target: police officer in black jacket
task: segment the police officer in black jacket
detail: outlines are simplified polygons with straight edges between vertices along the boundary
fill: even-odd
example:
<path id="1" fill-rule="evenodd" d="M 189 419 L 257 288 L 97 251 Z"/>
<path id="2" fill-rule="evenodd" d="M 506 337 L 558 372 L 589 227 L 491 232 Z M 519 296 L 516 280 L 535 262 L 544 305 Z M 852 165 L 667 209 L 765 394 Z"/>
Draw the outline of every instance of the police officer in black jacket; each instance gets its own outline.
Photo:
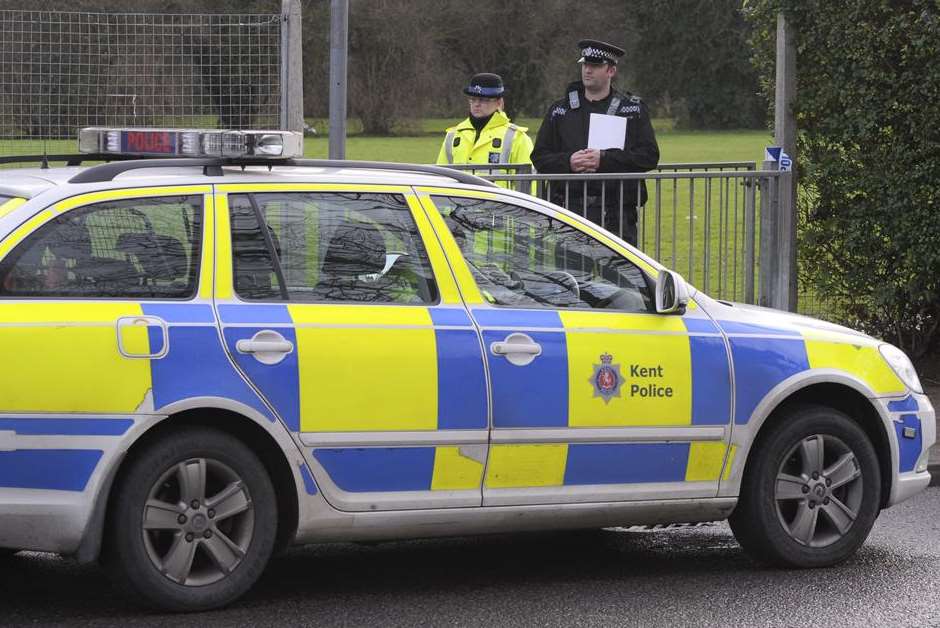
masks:
<path id="1" fill-rule="evenodd" d="M 644 172 L 654 169 L 659 162 L 659 151 L 646 105 L 636 96 L 614 90 L 611 84 L 617 72 L 617 62 L 624 54 L 624 49 L 596 40 L 579 41 L 582 80 L 569 85 L 566 97 L 551 105 L 540 128 L 531 157 L 539 173 L 611 173 Z M 647 201 L 646 182 L 628 181 L 595 182 L 588 184 L 585 200 L 583 182 L 569 182 L 566 193 L 565 181 L 551 184 L 551 200 L 580 214 L 586 213 L 586 217 L 632 244 L 637 244 L 637 209 Z M 588 149 L 590 113 L 613 115 L 627 118 L 626 132 L 622 149 Z"/>

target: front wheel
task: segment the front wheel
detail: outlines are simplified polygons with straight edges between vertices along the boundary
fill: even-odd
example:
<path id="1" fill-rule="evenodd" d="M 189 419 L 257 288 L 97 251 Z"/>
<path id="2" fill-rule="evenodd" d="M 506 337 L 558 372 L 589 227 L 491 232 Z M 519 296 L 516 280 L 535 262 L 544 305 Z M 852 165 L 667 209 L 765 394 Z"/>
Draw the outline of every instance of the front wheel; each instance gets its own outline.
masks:
<path id="1" fill-rule="evenodd" d="M 791 567 L 822 567 L 839 563 L 852 556 L 868 536 L 880 509 L 881 481 L 877 456 L 868 437 L 856 423 L 839 411 L 821 406 L 804 405 L 790 409 L 757 443 L 749 458 L 742 484 L 739 502 L 729 520 L 733 532 L 746 552 L 760 561 Z"/>
<path id="2" fill-rule="evenodd" d="M 233 601 L 247 591 L 260 576 L 272 552 L 277 528 L 277 509 L 272 485 L 263 464 L 247 446 L 228 434 L 205 428 L 188 428 L 159 439 L 129 461 L 119 480 L 106 532 L 107 550 L 104 558 L 118 585 L 150 607 L 171 611 L 196 611 L 220 607 Z"/>

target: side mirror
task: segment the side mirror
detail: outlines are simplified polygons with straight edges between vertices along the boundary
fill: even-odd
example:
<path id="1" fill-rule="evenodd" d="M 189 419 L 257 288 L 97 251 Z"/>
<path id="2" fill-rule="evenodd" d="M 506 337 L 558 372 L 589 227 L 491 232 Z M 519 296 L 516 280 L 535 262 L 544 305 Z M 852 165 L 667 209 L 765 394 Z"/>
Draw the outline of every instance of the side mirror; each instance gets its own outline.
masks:
<path id="1" fill-rule="evenodd" d="M 689 298 L 688 288 L 684 280 L 678 273 L 668 270 L 663 270 L 658 274 L 655 289 L 656 312 L 662 314 L 684 314 Z"/>

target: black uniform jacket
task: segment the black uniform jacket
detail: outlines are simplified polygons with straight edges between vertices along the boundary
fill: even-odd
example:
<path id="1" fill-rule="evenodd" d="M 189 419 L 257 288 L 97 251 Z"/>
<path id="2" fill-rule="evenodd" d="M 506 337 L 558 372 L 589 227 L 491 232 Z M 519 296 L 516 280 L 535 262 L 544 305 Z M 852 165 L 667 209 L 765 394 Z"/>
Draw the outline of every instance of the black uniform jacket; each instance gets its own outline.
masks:
<path id="1" fill-rule="evenodd" d="M 571 173 L 570 158 L 573 153 L 587 147 L 590 113 L 606 114 L 613 96 L 620 97 L 620 103 L 614 114 L 628 119 L 625 142 L 623 149 L 607 149 L 602 151 L 599 173 L 646 172 L 658 166 L 659 152 L 647 107 L 638 97 L 614 91 L 604 101 L 590 102 L 585 98 L 583 84 L 579 80 L 569 85 L 566 93 L 577 91 L 577 107 L 573 107 L 568 96 L 551 104 L 539 131 L 531 157 L 538 172 L 547 174 Z M 635 181 L 624 182 L 624 205 L 636 207 L 638 187 Z M 571 183 L 568 193 L 568 207 L 577 210 L 575 203 L 582 203 L 583 184 Z M 607 182 L 605 194 L 605 204 L 619 203 L 619 182 Z M 561 182 L 552 186 L 552 201 L 564 205 L 565 185 Z M 589 202 L 599 202 L 601 183 L 588 184 Z M 639 189 L 640 205 L 645 204 L 647 197 L 645 182 Z"/>

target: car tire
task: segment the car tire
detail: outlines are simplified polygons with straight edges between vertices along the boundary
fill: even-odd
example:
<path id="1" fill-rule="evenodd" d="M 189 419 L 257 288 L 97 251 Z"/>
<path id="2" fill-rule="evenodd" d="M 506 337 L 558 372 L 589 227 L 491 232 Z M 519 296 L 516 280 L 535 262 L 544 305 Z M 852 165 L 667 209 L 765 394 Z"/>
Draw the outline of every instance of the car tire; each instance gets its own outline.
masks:
<path id="1" fill-rule="evenodd" d="M 277 507 L 273 486 L 261 461 L 245 444 L 230 435 L 212 429 L 194 427 L 164 435 L 128 460 L 119 477 L 107 523 L 104 561 L 117 585 L 146 606 L 163 611 L 199 611 L 222 607 L 244 594 L 260 577 L 271 555 L 277 531 Z"/>
<path id="2" fill-rule="evenodd" d="M 880 511 L 881 493 L 881 478 L 877 455 L 868 437 L 858 424 L 842 412 L 819 405 L 800 405 L 787 410 L 765 434 L 760 434 L 748 459 L 738 503 L 729 520 L 733 532 L 745 552 L 760 562 L 794 568 L 827 567 L 841 562 L 852 556 L 866 539 Z"/>

